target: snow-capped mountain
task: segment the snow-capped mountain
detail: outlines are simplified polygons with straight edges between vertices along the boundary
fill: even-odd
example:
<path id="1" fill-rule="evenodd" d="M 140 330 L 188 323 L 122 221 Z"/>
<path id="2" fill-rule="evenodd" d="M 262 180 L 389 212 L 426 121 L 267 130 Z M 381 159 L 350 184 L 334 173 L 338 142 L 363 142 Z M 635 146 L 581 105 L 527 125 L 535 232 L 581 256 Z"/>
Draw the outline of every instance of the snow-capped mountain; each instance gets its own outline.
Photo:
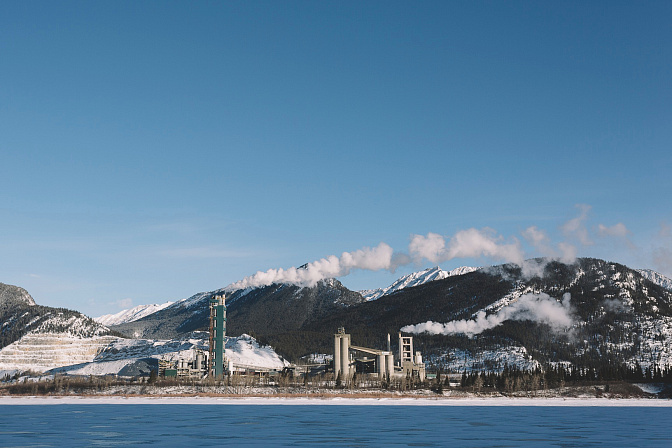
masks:
<path id="1" fill-rule="evenodd" d="M 637 270 L 643 277 L 649 280 L 655 284 L 669 290 L 672 290 L 672 279 L 669 278 L 655 271 L 648 269 Z"/>
<path id="2" fill-rule="evenodd" d="M 104 315 L 94 318 L 94 320 L 101 324 L 108 326 L 113 325 L 118 325 L 129 322 L 132 322 L 171 306 L 174 302 L 168 302 L 161 304 L 140 305 L 130 309 L 126 309 L 114 314 L 110 314 Z"/>
<path id="3" fill-rule="evenodd" d="M 93 359 L 99 350 L 117 337 L 110 336 L 110 331 L 107 327 L 76 311 L 37 305 L 31 296 L 23 289 L 15 286 L 0 284 L 0 370 L 24 369 L 41 370 L 59 365 L 66 365 L 73 362 L 82 362 Z"/>
<path id="4" fill-rule="evenodd" d="M 0 370 L 30 370 L 41 371 L 54 367 L 92 360 L 101 349 L 117 338 L 110 335 L 110 329 L 75 311 L 54 308 L 37 305 L 31 296 L 23 289 L 15 286 L 0 284 L 0 357 Z"/>
<path id="5" fill-rule="evenodd" d="M 400 278 L 388 287 L 371 290 L 365 290 L 359 291 L 366 301 L 370 301 L 375 300 L 403 289 L 422 285 L 432 281 L 441 280 L 449 277 L 461 275 L 476 271 L 481 268 L 463 266 L 450 271 L 446 271 L 438 267 L 429 268 L 422 271 L 409 274 Z"/>
<path id="6" fill-rule="evenodd" d="M 5 311 L 3 310 L 19 306 L 35 306 L 36 304 L 34 300 L 26 290 L 16 286 L 0 283 L 0 312 Z"/>
<path id="7" fill-rule="evenodd" d="M 149 318 L 156 313 L 163 312 L 157 318 L 164 320 L 167 315 L 187 313 L 192 314 L 198 314 L 207 308 L 207 300 L 215 295 L 225 293 L 227 306 L 231 306 L 238 301 L 244 302 L 248 299 L 248 295 L 257 296 L 261 290 L 267 291 L 271 287 L 275 290 L 285 292 L 291 289 L 294 294 L 303 294 L 312 288 L 303 288 L 287 284 L 281 284 L 257 288 L 249 288 L 242 290 L 233 289 L 229 286 L 213 291 L 197 293 L 188 298 L 157 305 L 142 305 L 114 314 L 105 315 L 95 318 L 97 322 L 109 326 L 118 326 Z M 480 269 L 472 267 L 460 267 L 450 271 L 445 271 L 438 267 L 435 267 L 407 275 L 402 277 L 386 288 L 381 288 L 374 290 L 359 291 L 366 301 L 374 300 L 402 289 L 421 285 L 431 281 L 439 280 L 458 275 L 462 275 Z M 329 298 L 333 296 L 334 304 L 347 306 L 358 302 L 354 297 L 352 292 L 344 293 L 345 288 L 335 279 L 324 279 L 315 287 L 323 293 L 328 289 L 332 291 L 328 294 Z M 136 334 L 136 336 L 169 336 L 169 334 L 158 335 L 144 330 Z M 197 328 L 189 328 L 189 332 Z"/>
<path id="8" fill-rule="evenodd" d="M 234 335 L 253 332 L 257 337 L 297 329 L 308 320 L 321 317 L 343 308 L 363 302 L 361 295 L 346 288 L 336 279 L 327 279 L 319 282 L 313 287 L 303 287 L 287 284 L 275 284 L 258 288 L 230 291 L 225 288 L 210 292 L 198 293 L 187 299 L 180 300 L 169 306 L 135 321 L 113 326 L 114 330 L 133 338 L 148 338 L 165 339 L 174 338 L 195 331 L 207 329 L 209 321 L 209 298 L 226 291 L 227 319 L 227 333 Z"/>

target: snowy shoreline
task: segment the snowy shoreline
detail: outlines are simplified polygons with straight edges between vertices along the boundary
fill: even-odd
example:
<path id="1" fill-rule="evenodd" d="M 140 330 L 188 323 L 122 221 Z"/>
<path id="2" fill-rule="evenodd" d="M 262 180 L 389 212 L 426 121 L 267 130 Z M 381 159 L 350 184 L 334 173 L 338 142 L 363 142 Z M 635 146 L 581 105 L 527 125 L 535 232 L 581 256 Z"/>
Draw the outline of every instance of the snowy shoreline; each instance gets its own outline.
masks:
<path id="1" fill-rule="evenodd" d="M 376 398 L 310 397 L 243 397 L 237 398 L 225 397 L 142 397 L 106 396 L 102 397 L 84 396 L 63 396 L 41 397 L 32 396 L 14 397 L 0 397 L 0 405 L 54 405 L 99 404 L 122 405 L 126 404 L 189 405 L 343 405 L 352 406 L 356 405 L 413 406 L 514 406 L 577 407 L 672 407 L 672 400 L 664 399 L 620 399 L 598 398 L 451 398 L 416 398 L 404 397 L 400 398 L 386 397 Z"/>

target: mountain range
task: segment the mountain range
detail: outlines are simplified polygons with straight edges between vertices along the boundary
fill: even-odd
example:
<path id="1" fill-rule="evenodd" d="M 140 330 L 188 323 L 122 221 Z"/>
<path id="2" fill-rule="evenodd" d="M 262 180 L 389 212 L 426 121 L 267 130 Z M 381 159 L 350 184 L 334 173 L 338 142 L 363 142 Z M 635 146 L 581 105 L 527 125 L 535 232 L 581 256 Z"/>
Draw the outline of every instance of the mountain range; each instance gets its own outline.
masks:
<path id="1" fill-rule="evenodd" d="M 279 284 L 227 293 L 228 334 L 248 333 L 271 345 L 289 359 L 296 360 L 312 353 L 331 353 L 332 333 L 343 325 L 358 345 L 384 348 L 388 333 L 395 334 L 402 328 L 431 321 L 441 323 L 462 321 L 471 326 L 481 313 L 488 318 L 509 309 L 524 296 L 548 297 L 559 303 L 567 293 L 571 326 L 560 333 L 550 322 L 532 319 L 503 319 L 501 323 L 478 334 L 416 334 L 416 347 L 424 352 L 431 362 L 456 368 L 512 362 L 530 366 L 548 362 L 594 366 L 601 363 L 653 366 L 672 365 L 669 343 L 672 336 L 672 292 L 669 288 L 669 279 L 657 273 L 634 270 L 620 264 L 582 257 L 571 264 L 541 259 L 527 260 L 523 266 L 503 265 L 486 268 L 462 268 L 451 273 L 434 268 L 403 277 L 389 287 L 376 291 L 353 292 L 336 280 L 325 280 L 310 288 Z M 215 294 L 226 292 L 225 288 L 208 293 L 201 293 L 139 320 L 111 327 L 125 335 L 139 337 L 171 337 L 208 326 L 208 299 Z"/>
<path id="2" fill-rule="evenodd" d="M 116 334 L 131 338 L 168 339 L 183 338 L 195 331 L 208 330 L 209 298 L 222 293 L 227 295 L 227 334 L 233 336 L 249 334 L 263 344 L 269 344 L 280 354 L 293 361 L 318 353 L 330 354 L 333 349 L 333 333 L 342 326 L 351 334 L 354 345 L 384 349 L 388 335 L 419 324 L 423 328 L 472 328 L 468 331 L 418 332 L 415 336 L 415 348 L 422 351 L 427 363 L 460 371 L 474 369 L 501 369 L 508 364 L 528 369 L 549 364 L 586 368 L 637 366 L 662 369 L 672 367 L 672 280 L 653 271 L 635 270 L 619 264 L 591 258 L 581 258 L 569 264 L 547 259 L 526 260 L 522 266 L 508 264 L 482 268 L 461 268 L 449 272 L 433 268 L 405 276 L 386 288 L 370 291 L 351 291 L 334 279 L 323 280 L 313 287 L 279 284 L 241 290 L 222 289 L 200 293 L 177 302 L 150 306 L 120 313 L 116 317 L 121 323 L 107 327 L 89 319 L 90 330 L 102 335 Z M 0 292 L 0 311 L 18 304 L 21 312 L 3 316 L 3 336 L 7 327 L 17 328 L 19 318 L 24 326 L 33 319 L 21 313 L 39 308 L 23 289 L 5 286 Z M 561 314 L 540 314 L 531 305 Z M 495 323 L 473 332 L 483 322 Z M 55 312 L 47 310 L 39 316 Z"/>

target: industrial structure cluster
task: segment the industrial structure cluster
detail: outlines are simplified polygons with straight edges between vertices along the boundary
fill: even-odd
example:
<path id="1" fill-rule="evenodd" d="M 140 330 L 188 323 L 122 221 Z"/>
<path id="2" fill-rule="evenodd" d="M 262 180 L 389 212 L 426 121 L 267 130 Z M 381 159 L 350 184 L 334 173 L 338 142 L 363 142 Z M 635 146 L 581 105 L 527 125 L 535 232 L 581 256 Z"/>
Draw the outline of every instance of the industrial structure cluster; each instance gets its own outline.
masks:
<path id="1" fill-rule="evenodd" d="M 342 326 L 334 336 L 334 349 L 333 366 L 334 376 L 346 379 L 357 373 L 372 374 L 377 374 L 379 378 L 394 377 L 413 377 L 423 381 L 426 376 L 425 367 L 422 361 L 422 356 L 419 351 L 413 352 L 413 337 L 399 334 L 399 362 L 395 364 L 394 355 L 391 349 L 391 343 L 390 334 L 387 335 L 387 351 L 351 345 L 351 335 L 346 333 Z"/>
<path id="2" fill-rule="evenodd" d="M 334 349 L 332 366 L 324 365 L 323 371 L 332 370 L 335 379 L 347 380 L 356 374 L 366 374 L 375 375 L 381 379 L 387 379 L 403 377 L 407 378 L 411 377 L 423 381 L 427 378 L 421 352 L 413 350 L 413 337 L 398 333 L 398 360 L 396 361 L 391 346 L 390 334 L 387 335 L 387 351 L 353 345 L 351 337 L 342 326 L 334 336 Z M 232 375 L 250 370 L 244 366 L 236 366 L 231 360 L 227 360 L 225 351 L 226 331 L 226 312 L 225 295 L 215 295 L 210 299 L 209 340 L 208 350 L 193 350 L 188 359 L 164 360 L 159 362 L 159 375 L 167 377 L 194 377 L 199 378 L 210 377 L 219 378 L 225 375 Z M 294 366 L 293 370 L 307 372 L 306 366 Z M 270 369 L 255 369 L 259 373 Z"/>

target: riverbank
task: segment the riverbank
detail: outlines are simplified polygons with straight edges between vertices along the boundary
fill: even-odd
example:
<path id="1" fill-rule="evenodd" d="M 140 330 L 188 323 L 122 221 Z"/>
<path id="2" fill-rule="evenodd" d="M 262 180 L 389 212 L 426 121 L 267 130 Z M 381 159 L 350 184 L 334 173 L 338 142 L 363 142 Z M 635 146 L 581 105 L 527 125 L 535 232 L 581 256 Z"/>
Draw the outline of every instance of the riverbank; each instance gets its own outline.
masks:
<path id="1" fill-rule="evenodd" d="M 40 405 L 81 404 L 109 404 L 113 405 L 136 404 L 183 405 L 342 405 L 424 406 L 557 406 L 650 407 L 672 407 L 672 400 L 638 398 L 634 399 L 586 398 L 532 398 L 510 397 L 473 397 L 469 398 L 431 397 L 360 397 L 356 398 L 342 396 L 320 397 L 298 397 L 251 396 L 227 397 L 187 396 L 58 396 L 38 397 L 34 396 L 14 397 L 0 397 L 0 405 Z"/>

